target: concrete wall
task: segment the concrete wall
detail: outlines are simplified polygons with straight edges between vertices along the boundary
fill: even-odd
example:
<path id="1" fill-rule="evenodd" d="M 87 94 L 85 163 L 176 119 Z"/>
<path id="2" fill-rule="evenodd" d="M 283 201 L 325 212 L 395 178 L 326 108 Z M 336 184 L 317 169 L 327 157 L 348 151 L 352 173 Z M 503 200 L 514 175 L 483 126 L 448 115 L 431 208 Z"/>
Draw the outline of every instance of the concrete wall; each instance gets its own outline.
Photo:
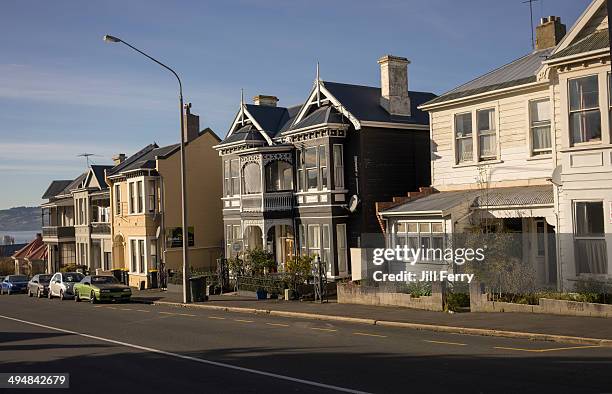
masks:
<path id="1" fill-rule="evenodd" d="M 413 297 L 409 294 L 388 292 L 378 288 L 361 286 L 351 283 L 337 283 L 337 297 L 338 303 L 383 306 L 393 306 L 434 311 L 443 311 L 444 309 L 442 288 L 439 285 L 437 289 L 432 288 L 432 296 Z"/>

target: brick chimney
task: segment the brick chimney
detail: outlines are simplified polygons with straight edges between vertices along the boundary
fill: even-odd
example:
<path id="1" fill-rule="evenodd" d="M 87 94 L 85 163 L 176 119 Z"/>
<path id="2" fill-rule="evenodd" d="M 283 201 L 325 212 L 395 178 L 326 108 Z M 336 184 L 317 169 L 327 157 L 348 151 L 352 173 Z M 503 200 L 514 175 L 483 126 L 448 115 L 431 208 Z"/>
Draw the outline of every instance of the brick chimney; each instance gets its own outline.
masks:
<path id="1" fill-rule="evenodd" d="M 193 140 L 198 137 L 200 129 L 199 126 L 199 116 L 191 113 L 190 111 L 191 107 L 191 103 L 189 103 L 184 106 L 185 111 L 184 112 L 184 137 L 185 143 L 189 142 Z"/>
<path id="2" fill-rule="evenodd" d="M 380 104 L 386 111 L 392 115 L 410 116 L 410 99 L 408 95 L 408 73 L 407 69 L 410 62 L 407 58 L 388 55 L 380 58 L 377 63 L 380 65 L 381 83 L 381 93 Z"/>
<path id="3" fill-rule="evenodd" d="M 276 107 L 279 100 L 278 98 L 274 96 L 264 95 L 258 95 L 253 97 L 253 102 L 255 105 L 264 106 Z"/>
<path id="4" fill-rule="evenodd" d="M 126 159 L 126 155 L 124 153 L 120 153 L 118 154 L 113 156 L 112 159 L 115 165 L 119 165 L 120 164 Z"/>
<path id="5" fill-rule="evenodd" d="M 541 18 L 541 23 L 536 28 L 536 36 L 535 49 L 540 50 L 556 46 L 566 34 L 566 26 L 561 21 L 560 17 L 554 16 Z"/>

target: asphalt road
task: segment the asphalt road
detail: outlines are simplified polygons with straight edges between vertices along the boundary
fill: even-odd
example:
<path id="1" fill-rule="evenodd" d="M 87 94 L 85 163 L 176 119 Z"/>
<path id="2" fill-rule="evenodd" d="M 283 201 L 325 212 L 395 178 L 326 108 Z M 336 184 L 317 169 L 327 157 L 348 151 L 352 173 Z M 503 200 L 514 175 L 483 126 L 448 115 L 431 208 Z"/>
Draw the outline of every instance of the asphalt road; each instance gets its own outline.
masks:
<path id="1" fill-rule="evenodd" d="M 451 334 L 344 323 L 333 323 L 255 315 L 135 304 L 95 305 L 66 301 L 30 298 L 24 295 L 0 296 L 0 373 L 70 372 L 70 392 L 190 392 L 215 393 L 286 392 L 461 393 L 612 393 L 612 348 Z"/>

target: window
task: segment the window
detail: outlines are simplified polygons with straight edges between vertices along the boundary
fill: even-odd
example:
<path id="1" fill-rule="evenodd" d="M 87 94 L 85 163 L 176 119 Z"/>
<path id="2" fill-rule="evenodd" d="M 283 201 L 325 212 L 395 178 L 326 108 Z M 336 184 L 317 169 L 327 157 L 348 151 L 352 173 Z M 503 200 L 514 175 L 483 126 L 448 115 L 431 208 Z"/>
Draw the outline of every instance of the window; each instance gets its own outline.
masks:
<path id="1" fill-rule="evenodd" d="M 142 213 L 143 211 L 143 186 L 143 182 L 141 181 L 137 181 L 137 195 L 138 213 Z"/>
<path id="2" fill-rule="evenodd" d="M 230 160 L 225 160 L 224 163 L 223 178 L 224 176 L 224 195 L 229 197 L 232 193 L 231 192 L 231 186 L 230 165 Z"/>
<path id="3" fill-rule="evenodd" d="M 322 240 L 323 252 L 322 261 L 325 262 L 327 267 L 330 267 L 327 265 L 331 260 L 330 237 L 330 229 L 328 224 L 323 224 L 322 229 L 323 230 L 322 235 Z"/>
<path id="4" fill-rule="evenodd" d="M 114 186 L 115 212 L 116 216 L 121 214 L 121 199 L 120 184 L 117 184 Z"/>
<path id="5" fill-rule="evenodd" d="M 243 194 L 252 194 L 261 193 L 261 176 L 260 165 L 257 163 L 249 163 L 244 166 L 243 171 L 243 181 L 244 179 L 243 188 Z"/>
<path id="6" fill-rule="evenodd" d="M 266 166 L 266 192 L 284 191 L 293 190 L 293 174 L 292 165 L 284 161 L 277 160 L 270 163 Z"/>
<path id="7" fill-rule="evenodd" d="M 569 122 L 571 143 L 574 144 L 597 141 L 601 141 L 601 125 L 599 105 L 598 79 L 597 75 L 594 75 L 585 77 L 569 80 L 569 99 L 570 103 L 569 114 Z"/>
<path id="8" fill-rule="evenodd" d="M 135 185 L 132 181 L 128 186 L 129 194 L 129 213 L 131 214 L 135 213 L 136 209 L 136 198 L 135 191 L 134 189 Z"/>
<path id="9" fill-rule="evenodd" d="M 575 202 L 575 256 L 578 274 L 584 273 L 591 274 L 607 274 L 607 259 L 606 242 L 604 228 L 604 216 L 603 201 L 596 202 Z"/>
<path id="10" fill-rule="evenodd" d="M 327 150 L 325 145 L 320 145 L 318 153 L 319 153 L 319 168 L 321 183 L 321 189 L 327 189 L 328 185 L 328 181 L 327 158 Z"/>
<path id="11" fill-rule="evenodd" d="M 130 245 L 131 259 L 130 263 L 132 272 L 137 272 L 137 266 L 138 268 L 137 261 L 137 245 L 136 240 L 130 240 Z"/>
<path id="12" fill-rule="evenodd" d="M 233 250 L 233 243 L 241 241 L 241 236 L 240 225 L 226 225 L 226 258 L 228 258 L 236 255 L 237 252 Z"/>
<path id="13" fill-rule="evenodd" d="M 348 272 L 347 267 L 347 243 L 346 224 L 336 224 L 337 241 L 338 261 L 338 267 L 339 273 L 343 273 Z"/>
<path id="14" fill-rule="evenodd" d="M 611 137 L 611 141 L 612 139 L 612 76 L 609 72 L 608 75 L 608 90 L 609 118 L 609 130 Z"/>
<path id="15" fill-rule="evenodd" d="M 313 256 L 320 256 L 320 226 L 317 224 L 312 224 L 308 226 L 308 237 L 307 241 L 308 249 L 308 255 Z"/>
<path id="16" fill-rule="evenodd" d="M 156 184 L 155 180 L 149 180 L 148 183 L 148 193 L 147 197 L 148 201 L 148 210 L 151 214 L 152 213 L 156 211 Z"/>
<path id="17" fill-rule="evenodd" d="M 138 240 L 139 260 L 139 272 L 141 273 L 145 273 L 145 241 L 143 240 Z"/>
<path id="18" fill-rule="evenodd" d="M 530 101 L 529 106 L 531 145 L 531 152 L 533 156 L 545 154 L 549 154 L 552 152 L 551 133 L 550 110 L 550 104 L 548 99 L 538 100 Z"/>
<path id="19" fill-rule="evenodd" d="M 478 138 L 479 160 L 483 161 L 488 160 L 492 160 L 496 158 L 496 137 L 495 114 L 495 109 L 487 109 L 485 110 L 480 110 L 476 111 L 477 119 Z"/>
<path id="20" fill-rule="evenodd" d="M 307 237 L 306 230 L 306 226 L 302 223 L 299 227 L 300 246 L 302 255 L 307 256 L 308 255 L 307 250 L 307 245 L 306 241 Z"/>
<path id="21" fill-rule="evenodd" d="M 444 245 L 444 234 L 442 222 L 398 222 L 396 225 L 395 244 L 402 247 L 406 245 L 410 249 L 415 250 L 422 249 L 421 254 L 421 260 L 433 260 L 437 261 L 442 260 Z"/>
<path id="22" fill-rule="evenodd" d="M 546 254 L 546 243 L 545 236 L 546 238 L 545 228 L 545 224 L 544 220 L 536 220 L 537 247 L 536 254 L 539 257 L 544 257 Z"/>
<path id="23" fill-rule="evenodd" d="M 111 252 L 104 252 L 103 259 L 103 269 L 105 270 L 109 270 L 112 268 L 111 265 L 112 261 Z"/>
<path id="24" fill-rule="evenodd" d="M 343 146 L 339 144 L 334 144 L 333 147 L 334 172 L 334 183 L 335 189 L 344 189 L 344 177 L 343 154 Z"/>
<path id="25" fill-rule="evenodd" d="M 306 185 L 308 190 L 314 189 L 318 189 L 318 182 L 317 159 L 317 147 L 310 147 L 305 150 L 305 161 L 306 181 Z"/>
<path id="26" fill-rule="evenodd" d="M 296 156 L 297 178 L 297 182 L 298 182 L 297 186 L 299 191 L 304 191 L 304 169 L 303 156 L 302 152 L 300 149 L 296 150 Z"/>
<path id="27" fill-rule="evenodd" d="M 98 216 L 97 218 L 98 222 L 104 223 L 108 223 L 109 221 L 109 211 L 110 207 L 97 207 L 98 209 Z"/>
<path id="28" fill-rule="evenodd" d="M 150 265 L 151 269 L 156 269 L 157 267 L 157 241 L 153 239 L 150 243 L 150 254 L 149 252 L 150 258 Z"/>
<path id="29" fill-rule="evenodd" d="M 473 160 L 473 151 L 472 128 L 472 118 L 471 113 L 455 114 L 455 130 L 456 152 L 456 162 L 458 163 L 469 162 Z"/>

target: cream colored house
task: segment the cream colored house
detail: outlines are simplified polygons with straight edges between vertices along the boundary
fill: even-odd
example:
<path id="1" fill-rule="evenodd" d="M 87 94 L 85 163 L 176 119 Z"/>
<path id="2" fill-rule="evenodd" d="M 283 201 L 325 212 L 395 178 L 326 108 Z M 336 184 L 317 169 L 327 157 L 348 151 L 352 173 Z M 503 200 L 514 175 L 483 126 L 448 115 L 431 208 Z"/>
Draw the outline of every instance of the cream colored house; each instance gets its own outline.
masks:
<path id="1" fill-rule="evenodd" d="M 544 18 L 536 30 L 536 47 L 533 52 L 458 87 L 419 107 L 430 112 L 432 188 L 435 193 L 398 201 L 381 209 L 379 215 L 385 224 L 390 244 L 444 245 L 456 234 L 477 226 L 487 232 L 513 232 L 522 242 L 517 254 L 534 267 L 539 287 L 571 288 L 577 279 L 589 277 L 610 278 L 612 271 L 612 218 L 610 210 L 612 195 L 612 149 L 610 144 L 609 93 L 610 58 L 605 1 L 595 0 L 569 32 L 557 17 Z M 423 267 L 439 266 L 442 261 L 425 261 Z"/>
<path id="2" fill-rule="evenodd" d="M 162 147 L 152 143 L 126 159 L 124 154 L 116 156 L 116 166 L 107 173 L 106 180 L 110 189 L 113 254 L 113 268 L 122 268 L 129 271 L 130 285 L 137 287 L 149 287 L 149 272 L 160 268 L 162 261 L 168 270 L 180 270 L 182 266 L 182 254 L 180 163 L 179 144 Z M 189 113 L 188 107 L 185 114 L 186 126 L 185 141 L 189 242 L 189 265 L 194 270 L 210 270 L 215 268 L 216 260 L 222 253 L 223 230 L 220 199 L 222 194 L 221 161 L 213 147 L 221 140 L 209 129 L 199 131 L 199 120 L 197 116 Z"/>

